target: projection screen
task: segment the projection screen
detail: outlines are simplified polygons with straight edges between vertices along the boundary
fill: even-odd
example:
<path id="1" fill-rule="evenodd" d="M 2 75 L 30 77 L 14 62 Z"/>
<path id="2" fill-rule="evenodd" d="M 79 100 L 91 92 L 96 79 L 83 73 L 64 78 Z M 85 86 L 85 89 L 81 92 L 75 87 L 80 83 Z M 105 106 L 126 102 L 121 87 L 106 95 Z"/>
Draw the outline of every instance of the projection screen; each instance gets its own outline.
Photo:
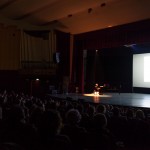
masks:
<path id="1" fill-rule="evenodd" d="M 150 53 L 145 53 L 143 54 L 134 54 L 133 57 L 133 87 L 139 87 L 150 88 Z"/>

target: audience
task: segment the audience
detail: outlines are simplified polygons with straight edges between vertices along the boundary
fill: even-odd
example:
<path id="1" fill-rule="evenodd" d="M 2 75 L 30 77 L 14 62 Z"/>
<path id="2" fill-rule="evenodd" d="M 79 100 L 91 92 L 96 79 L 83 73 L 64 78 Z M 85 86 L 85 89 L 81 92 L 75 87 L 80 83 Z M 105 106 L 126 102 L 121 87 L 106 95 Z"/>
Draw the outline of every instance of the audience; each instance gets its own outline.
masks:
<path id="1" fill-rule="evenodd" d="M 150 119 L 148 118 L 150 114 L 150 110 L 148 109 L 132 107 L 98 104 L 89 103 L 84 100 L 80 101 L 75 101 L 68 99 L 59 99 L 55 98 L 45 97 L 41 99 L 23 94 L 24 93 L 16 93 L 12 91 L 10 92 L 5 91 L 0 93 L 0 149 L 5 150 L 100 150 L 117 150 L 121 148 L 128 149 L 149 149 L 150 145 L 149 141 L 150 137 Z"/>

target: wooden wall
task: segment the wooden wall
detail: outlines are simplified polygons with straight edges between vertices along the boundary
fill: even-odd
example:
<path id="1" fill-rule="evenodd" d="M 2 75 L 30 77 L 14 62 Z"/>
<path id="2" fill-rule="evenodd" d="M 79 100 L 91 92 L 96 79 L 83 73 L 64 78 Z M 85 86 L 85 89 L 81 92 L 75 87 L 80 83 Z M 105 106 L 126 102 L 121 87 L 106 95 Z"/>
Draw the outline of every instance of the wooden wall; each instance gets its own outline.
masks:
<path id="1" fill-rule="evenodd" d="M 19 31 L 16 27 L 12 26 L 6 27 L 4 25 L 0 25 L 0 70 L 18 70 L 20 66 L 20 29 Z"/>

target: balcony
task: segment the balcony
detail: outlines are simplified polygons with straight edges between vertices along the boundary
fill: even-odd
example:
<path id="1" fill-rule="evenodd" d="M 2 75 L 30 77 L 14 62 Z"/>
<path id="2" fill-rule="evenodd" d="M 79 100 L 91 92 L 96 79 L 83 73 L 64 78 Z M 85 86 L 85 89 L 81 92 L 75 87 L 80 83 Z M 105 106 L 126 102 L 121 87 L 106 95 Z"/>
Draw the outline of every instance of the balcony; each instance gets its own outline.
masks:
<path id="1" fill-rule="evenodd" d="M 20 73 L 24 75 L 55 75 L 56 73 L 57 68 L 57 64 L 53 62 L 39 61 L 22 61 L 21 64 L 21 68 Z"/>

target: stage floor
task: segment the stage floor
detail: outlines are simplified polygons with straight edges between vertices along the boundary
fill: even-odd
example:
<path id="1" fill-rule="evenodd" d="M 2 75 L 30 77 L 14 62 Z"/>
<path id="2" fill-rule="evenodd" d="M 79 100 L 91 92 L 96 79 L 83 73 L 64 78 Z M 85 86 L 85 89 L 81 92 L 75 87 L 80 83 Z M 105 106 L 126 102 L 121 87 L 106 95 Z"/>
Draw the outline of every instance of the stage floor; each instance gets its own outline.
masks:
<path id="1" fill-rule="evenodd" d="M 150 94 L 146 94 L 132 93 L 105 93 L 102 95 L 94 95 L 93 93 L 89 94 L 81 94 L 70 93 L 66 94 L 52 94 L 49 96 L 62 99 L 71 98 L 73 100 L 77 101 L 78 99 L 82 99 L 86 102 L 98 103 L 107 104 L 117 105 L 124 106 L 141 107 L 146 108 L 150 108 Z"/>

